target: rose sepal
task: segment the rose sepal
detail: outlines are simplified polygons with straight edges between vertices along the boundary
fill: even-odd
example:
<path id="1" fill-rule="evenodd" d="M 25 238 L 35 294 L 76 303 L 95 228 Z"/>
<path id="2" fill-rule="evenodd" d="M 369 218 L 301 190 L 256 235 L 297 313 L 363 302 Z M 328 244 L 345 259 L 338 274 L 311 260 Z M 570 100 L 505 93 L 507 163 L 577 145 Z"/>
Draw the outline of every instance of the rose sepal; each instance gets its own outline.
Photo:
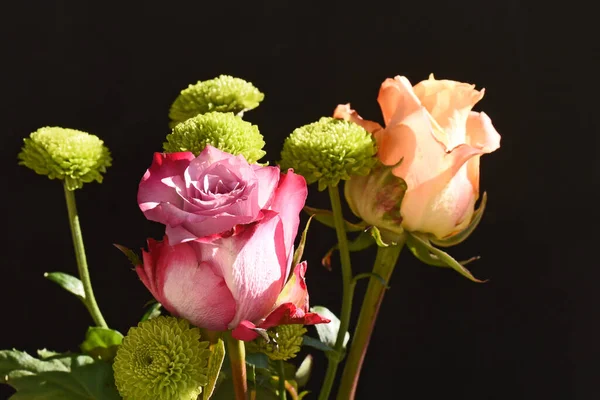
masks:
<path id="1" fill-rule="evenodd" d="M 479 258 L 476 257 L 460 262 L 456 260 L 447 253 L 433 246 L 426 235 L 414 232 L 411 233 L 407 232 L 406 235 L 407 240 L 406 242 L 407 246 L 416 257 L 421 261 L 429 265 L 440 267 L 448 267 L 453 269 L 465 277 L 474 282 L 481 283 L 487 282 L 487 280 L 480 280 L 474 277 L 470 271 L 464 266 L 467 264 Z"/>

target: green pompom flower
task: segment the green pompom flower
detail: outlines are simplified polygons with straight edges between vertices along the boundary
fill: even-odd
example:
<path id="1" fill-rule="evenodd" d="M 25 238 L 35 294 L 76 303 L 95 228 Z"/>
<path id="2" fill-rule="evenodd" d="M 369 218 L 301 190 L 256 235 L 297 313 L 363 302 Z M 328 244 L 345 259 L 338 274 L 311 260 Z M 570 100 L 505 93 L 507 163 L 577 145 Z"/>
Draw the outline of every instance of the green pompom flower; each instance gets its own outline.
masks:
<path id="1" fill-rule="evenodd" d="M 264 94 L 249 82 L 242 79 L 224 75 L 218 76 L 220 77 L 205 81 L 200 81 L 193 85 L 189 85 L 187 89 L 183 89 L 170 108 L 169 116 L 171 120 L 170 127 L 172 128 L 179 123 L 184 121 L 197 115 L 213 111 L 222 112 L 231 112 L 238 114 L 256 108 L 264 98 Z"/>
<path id="2" fill-rule="evenodd" d="M 301 127 L 294 130 L 284 143 L 280 164 L 282 169 L 293 168 L 295 172 L 305 177 L 309 184 L 318 182 L 318 190 L 323 190 L 328 186 L 336 186 L 340 180 L 346 180 L 354 175 L 365 176 L 376 163 L 376 146 L 371 134 L 360 126 L 352 122 L 327 117 L 323 117 L 318 121 Z"/>
<path id="3" fill-rule="evenodd" d="M 225 152 L 235 155 L 243 155 L 249 163 L 255 163 L 267 153 L 261 149 L 266 145 L 257 126 L 253 125 L 232 113 L 209 112 L 205 114 L 198 115 L 177 125 L 166 138 L 167 142 L 163 143 L 164 152 L 176 152 L 189 151 L 197 155 L 209 144 Z"/>
<path id="4" fill-rule="evenodd" d="M 137 327 L 131 328 L 118 349 L 113 366 L 115 381 L 117 387 L 122 397 L 127 400 L 145 399 L 150 400 L 195 400 L 202 391 L 202 387 L 208 383 L 207 372 L 207 366 L 210 353 L 208 349 L 209 342 L 200 342 L 200 332 L 198 328 L 191 328 L 186 320 L 173 317 L 161 316 L 139 323 Z"/>
<path id="5" fill-rule="evenodd" d="M 307 332 L 303 325 L 297 324 L 281 325 L 268 330 L 267 333 L 271 340 L 268 343 L 262 336 L 246 344 L 246 351 L 254 353 L 263 352 L 272 360 L 287 360 L 294 357 L 300 351 L 303 339 L 303 335 Z"/>
<path id="6" fill-rule="evenodd" d="M 101 183 L 103 179 L 102 175 L 111 164 L 112 160 L 108 149 L 98 137 L 78 130 L 55 127 L 43 127 L 32 133 L 29 138 L 24 138 L 24 145 L 18 156 L 19 160 L 19 165 L 23 165 L 33 170 L 40 175 L 45 175 L 52 179 L 63 180 L 68 190 L 74 190 L 82 187 L 84 183 L 95 181 Z"/>

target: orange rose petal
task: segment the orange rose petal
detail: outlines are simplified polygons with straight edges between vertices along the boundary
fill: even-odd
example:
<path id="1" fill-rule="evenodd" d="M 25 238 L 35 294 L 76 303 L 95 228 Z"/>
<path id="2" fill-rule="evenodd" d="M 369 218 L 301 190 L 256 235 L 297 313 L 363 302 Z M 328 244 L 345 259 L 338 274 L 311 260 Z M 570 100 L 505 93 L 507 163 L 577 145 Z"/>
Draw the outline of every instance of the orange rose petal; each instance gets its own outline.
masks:
<path id="1" fill-rule="evenodd" d="M 338 105 L 334 111 L 333 118 L 342 119 L 348 121 L 353 122 L 359 125 L 369 132 L 373 134 L 378 131 L 382 129 L 382 126 L 376 122 L 363 119 L 357 112 L 350 107 L 350 103 Z"/>
<path id="2" fill-rule="evenodd" d="M 382 111 L 386 127 L 392 123 L 392 120 L 400 122 L 407 116 L 413 113 L 419 109 L 421 105 L 417 97 L 414 93 L 411 84 L 405 76 L 397 76 L 393 79 L 389 78 L 382 83 L 377 100 Z"/>
<path id="3" fill-rule="evenodd" d="M 500 136 L 493 126 L 490 118 L 484 112 L 471 112 L 467 120 L 466 131 L 467 143 L 471 146 L 479 149 L 484 153 L 491 153 L 500 147 Z M 473 188 L 477 200 L 479 195 L 480 155 L 470 158 L 467 164 L 467 174 Z"/>

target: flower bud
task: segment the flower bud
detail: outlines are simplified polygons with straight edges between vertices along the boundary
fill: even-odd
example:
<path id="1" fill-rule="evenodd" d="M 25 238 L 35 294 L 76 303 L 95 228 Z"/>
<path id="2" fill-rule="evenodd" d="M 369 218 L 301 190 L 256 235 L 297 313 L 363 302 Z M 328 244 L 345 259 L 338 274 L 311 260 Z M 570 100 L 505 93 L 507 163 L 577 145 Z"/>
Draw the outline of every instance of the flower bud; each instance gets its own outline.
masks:
<path id="1" fill-rule="evenodd" d="M 171 128 L 184 121 L 197 115 L 213 111 L 222 112 L 232 112 L 239 115 L 245 111 L 250 110 L 257 107 L 264 98 L 264 94 L 250 83 L 244 80 L 225 75 L 218 76 L 220 77 L 205 81 L 200 81 L 193 85 L 189 85 L 187 89 L 183 89 L 170 108 L 169 116 L 171 120 L 170 125 Z"/>
<path id="2" fill-rule="evenodd" d="M 208 383 L 207 368 L 210 351 L 208 350 L 209 342 L 200 342 L 200 333 L 198 328 L 191 328 L 187 321 L 179 318 L 161 316 L 140 323 L 135 327 L 131 328 L 117 352 L 113 366 L 115 382 L 121 396 L 125 399 L 195 400 L 202 391 L 202 387 Z"/>
<path id="3" fill-rule="evenodd" d="M 64 180 L 67 189 L 74 190 L 82 187 L 84 183 L 88 183 L 93 181 L 102 182 L 102 175 L 111 164 L 112 160 L 108 149 L 98 137 L 78 130 L 55 127 L 44 127 L 31 134 L 29 138 L 24 138 L 24 146 L 18 156 L 20 165 L 24 165 L 41 175 L 46 175 L 51 179 Z"/>
<path id="4" fill-rule="evenodd" d="M 318 121 L 295 129 L 285 141 L 281 155 L 281 165 L 282 169 L 292 168 L 306 179 L 308 184 L 318 182 L 318 189 L 323 190 L 328 186 L 336 186 L 340 180 L 346 180 L 355 175 L 367 175 L 376 161 L 376 147 L 371 135 L 362 127 L 352 122 L 333 118 L 323 117 Z"/>
<path id="5" fill-rule="evenodd" d="M 378 164 L 371 172 L 368 176 L 354 176 L 345 183 L 344 192 L 347 201 L 350 208 L 354 214 L 370 225 L 375 226 L 384 232 L 387 231 L 397 234 L 402 234 L 403 230 L 401 226 L 402 218 L 400 213 L 400 209 L 403 197 L 406 190 L 406 185 L 403 179 L 396 177 L 392 172 L 394 168 Z"/>
<path id="6" fill-rule="evenodd" d="M 253 125 L 232 113 L 211 112 L 198 115 L 183 122 L 174 127 L 171 134 L 166 137 L 167 142 L 163 143 L 163 150 L 169 153 L 190 151 L 197 157 L 208 144 L 232 155 L 243 155 L 248 163 L 253 164 L 267 153 L 261 149 L 266 145 L 257 126 Z"/>
<path id="7" fill-rule="evenodd" d="M 265 354 L 272 360 L 287 360 L 295 357 L 298 352 L 300 351 L 303 339 L 303 335 L 307 332 L 303 325 L 297 324 L 280 325 L 266 331 L 270 339 L 268 342 L 261 336 L 250 342 L 246 342 L 246 351 L 256 353 L 261 352 Z"/>

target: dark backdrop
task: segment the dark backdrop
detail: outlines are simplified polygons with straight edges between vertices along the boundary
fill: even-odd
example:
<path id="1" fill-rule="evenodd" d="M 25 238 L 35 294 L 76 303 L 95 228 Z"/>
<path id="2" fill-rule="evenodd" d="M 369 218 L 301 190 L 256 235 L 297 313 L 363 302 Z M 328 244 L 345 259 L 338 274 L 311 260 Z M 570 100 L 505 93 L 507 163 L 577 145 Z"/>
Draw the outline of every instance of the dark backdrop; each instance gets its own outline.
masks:
<path id="1" fill-rule="evenodd" d="M 459 259 L 478 254 L 483 258 L 471 267 L 477 277 L 491 279 L 487 284 L 474 284 L 452 272 L 422 265 L 404 252 L 386 297 L 364 369 L 357 398 L 566 399 L 598 399 L 599 330 L 596 323 L 600 299 L 595 288 L 600 277 L 596 244 L 598 216 L 598 124 L 591 112 L 596 109 L 597 36 L 591 13 L 571 2 L 555 9 L 514 0 L 491 2 L 371 2 L 264 2 L 138 2 L 12 2 L 0 15 L 1 65 L 2 218 L 4 222 L 0 302 L 2 309 L 0 348 L 75 350 L 91 320 L 76 299 L 43 278 L 44 271 L 76 272 L 61 185 L 16 164 L 22 138 L 41 126 L 55 125 L 88 131 L 103 138 L 115 157 L 102 185 L 88 184 L 77 195 L 97 299 L 110 325 L 124 333 L 140 316 L 150 296 L 112 242 L 139 249 L 148 237 L 161 237 L 161 226 L 146 221 L 136 205 L 136 185 L 168 132 L 168 108 L 181 89 L 194 82 L 227 73 L 251 81 L 267 95 L 261 107 L 246 114 L 246 119 L 258 125 L 267 140 L 268 160 L 277 161 L 283 140 L 294 128 L 330 114 L 338 103 L 350 102 L 365 118 L 381 120 L 376 98 L 380 83 L 387 77 L 406 75 L 414 84 L 434 72 L 436 77 L 470 82 L 486 88 L 486 96 L 476 108 L 489 114 L 502 137 L 502 147 L 482 161 L 482 187 L 489 195 L 488 209 L 478 230 L 466 243 L 450 251 Z M 320 266 L 320 258 L 335 241 L 334 232 L 316 224 L 309 234 L 308 274 L 311 302 L 339 310 L 341 288 L 339 267 L 329 272 Z M 324 357 L 316 355 L 318 364 L 309 387 L 318 392 L 325 365 Z M 355 258 L 355 270 L 367 271 L 375 253 L 371 250 Z M 308 205 L 327 207 L 327 198 L 312 186 Z M 0 387 L 0 397 L 8 397 L 8 387 Z"/>

